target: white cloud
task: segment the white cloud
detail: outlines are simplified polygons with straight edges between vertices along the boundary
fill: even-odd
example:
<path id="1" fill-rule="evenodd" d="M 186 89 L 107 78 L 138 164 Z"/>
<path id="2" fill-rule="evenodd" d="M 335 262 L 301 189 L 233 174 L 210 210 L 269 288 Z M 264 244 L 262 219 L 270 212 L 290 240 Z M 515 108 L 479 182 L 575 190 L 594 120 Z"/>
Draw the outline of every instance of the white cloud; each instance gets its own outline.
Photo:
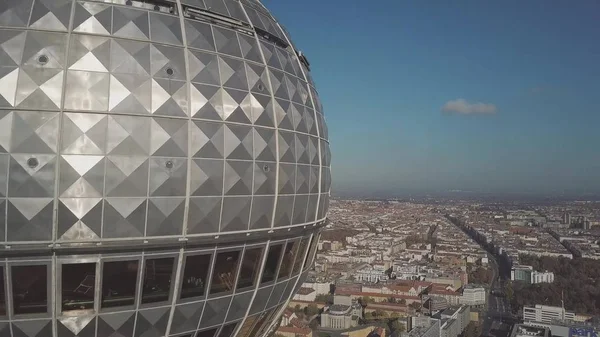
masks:
<path id="1" fill-rule="evenodd" d="M 492 104 L 478 102 L 474 103 L 470 103 L 464 99 L 460 98 L 459 99 L 453 100 L 446 102 L 442 108 L 443 112 L 459 114 L 467 115 L 478 114 L 495 114 L 497 110 L 496 106 Z"/>

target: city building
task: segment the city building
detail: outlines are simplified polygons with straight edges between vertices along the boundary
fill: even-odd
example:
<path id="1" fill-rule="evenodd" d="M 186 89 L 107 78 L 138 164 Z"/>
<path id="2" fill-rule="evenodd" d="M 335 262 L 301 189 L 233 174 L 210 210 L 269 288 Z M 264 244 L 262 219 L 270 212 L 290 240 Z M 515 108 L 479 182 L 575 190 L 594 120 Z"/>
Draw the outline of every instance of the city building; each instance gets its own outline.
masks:
<path id="1" fill-rule="evenodd" d="M 571 321 L 572 320 L 555 320 L 551 323 L 531 322 L 525 322 L 522 324 L 528 327 L 545 329 L 549 330 L 552 336 L 561 337 L 597 337 L 600 333 L 600 326 L 587 323 Z"/>
<path id="2" fill-rule="evenodd" d="M 463 305 L 451 307 L 445 310 L 439 315 L 441 319 L 440 336 L 443 337 L 456 337 L 460 335 L 464 330 L 468 324 L 470 320 L 470 310 L 469 306 Z"/>
<path id="3" fill-rule="evenodd" d="M 204 336 L 260 336 L 274 327 L 291 297 L 307 277 L 328 211 L 330 180 L 330 153 L 322 106 L 310 74 L 309 60 L 291 43 L 289 35 L 259 0 L 126 0 L 102 1 L 66 0 L 2 1 L 0 7 L 0 121 L 0 176 L 4 177 L 1 194 L 0 261 L 0 335 L 13 337 Z"/>
<path id="4" fill-rule="evenodd" d="M 334 295 L 334 303 L 321 314 L 321 326 L 325 328 L 338 329 L 346 329 L 357 326 L 359 322 L 359 319 L 363 318 L 362 311 L 362 307 L 356 300 L 352 300 L 350 296 L 346 296 Z"/>
<path id="5" fill-rule="evenodd" d="M 536 304 L 535 307 L 529 307 L 527 306 L 523 307 L 523 318 L 524 322 L 533 322 L 550 323 L 555 320 L 573 320 L 575 317 L 575 313 L 566 311 L 563 307 L 559 307 L 543 305 Z"/>
<path id="6" fill-rule="evenodd" d="M 548 283 L 554 283 L 554 273 L 546 271 L 544 272 L 540 272 L 533 270 L 533 267 L 529 266 L 520 265 L 516 265 L 511 268 L 511 280 L 516 281 L 521 281 L 529 284 Z"/>
<path id="7" fill-rule="evenodd" d="M 469 284 L 463 287 L 462 295 L 460 299 L 460 303 L 471 306 L 480 306 L 485 305 L 486 301 L 486 291 L 483 287 L 471 284 Z"/>
<path id="8" fill-rule="evenodd" d="M 416 317 L 412 317 L 412 324 L 413 328 L 408 332 L 408 337 L 440 337 L 440 326 L 441 320 L 439 319 L 431 318 L 427 316 L 420 316 Z"/>
<path id="9" fill-rule="evenodd" d="M 535 327 L 529 326 L 522 324 L 515 324 L 511 332 L 510 337 L 551 337 L 552 335 L 548 328 L 540 327 Z"/>
<path id="10" fill-rule="evenodd" d="M 294 300 L 300 301 L 311 302 L 315 302 L 316 298 L 316 294 L 317 295 L 315 290 L 311 288 L 306 288 L 303 287 L 299 288 L 295 295 L 293 297 Z"/>

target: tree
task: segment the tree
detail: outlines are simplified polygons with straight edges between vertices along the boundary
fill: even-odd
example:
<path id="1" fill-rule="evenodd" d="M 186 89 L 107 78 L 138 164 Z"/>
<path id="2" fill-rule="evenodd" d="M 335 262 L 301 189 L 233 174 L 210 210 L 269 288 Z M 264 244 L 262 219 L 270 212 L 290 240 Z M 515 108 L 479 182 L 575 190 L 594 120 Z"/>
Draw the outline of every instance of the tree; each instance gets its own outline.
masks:
<path id="1" fill-rule="evenodd" d="M 406 301 L 403 297 L 402 299 L 400 299 L 399 303 L 403 305 L 406 305 Z"/>
<path id="2" fill-rule="evenodd" d="M 374 312 L 374 316 L 376 316 L 378 318 L 384 318 L 388 317 L 388 316 L 387 312 L 386 312 L 381 309 L 376 309 Z"/>
<path id="3" fill-rule="evenodd" d="M 333 295 L 331 294 L 319 294 L 321 295 L 317 295 L 315 300 L 316 302 L 333 303 Z"/>
<path id="4" fill-rule="evenodd" d="M 389 327 L 390 331 L 395 332 L 393 331 L 404 332 L 406 328 L 405 327 L 398 319 L 394 320 L 391 320 L 389 323 Z"/>
<path id="5" fill-rule="evenodd" d="M 309 327 L 313 330 L 318 329 L 319 325 L 318 321 L 315 319 L 314 319 L 309 322 Z"/>
<path id="6" fill-rule="evenodd" d="M 320 309 L 315 304 L 311 304 L 306 307 L 306 315 L 310 317 L 311 317 L 318 314 L 320 311 Z"/>
<path id="7" fill-rule="evenodd" d="M 398 319 L 398 318 L 402 317 L 400 313 L 396 312 L 392 312 L 391 316 L 390 317 L 394 319 Z"/>

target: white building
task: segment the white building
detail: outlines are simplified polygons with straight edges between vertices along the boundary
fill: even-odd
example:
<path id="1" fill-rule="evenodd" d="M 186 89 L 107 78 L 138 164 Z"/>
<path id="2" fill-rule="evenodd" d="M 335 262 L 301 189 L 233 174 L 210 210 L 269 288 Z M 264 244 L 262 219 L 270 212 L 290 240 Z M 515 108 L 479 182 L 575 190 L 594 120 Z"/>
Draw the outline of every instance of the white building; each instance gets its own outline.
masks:
<path id="1" fill-rule="evenodd" d="M 318 295 L 325 294 L 329 294 L 331 290 L 331 284 L 328 282 L 304 282 L 301 287 L 306 288 L 311 288 L 315 290 L 317 296 Z"/>
<path id="2" fill-rule="evenodd" d="M 554 274 L 555 273 L 546 271 L 547 272 L 541 272 L 533 271 L 531 274 L 531 282 L 532 284 L 543 283 L 553 283 L 554 281 Z"/>
<path id="3" fill-rule="evenodd" d="M 325 328 L 336 329 L 347 329 L 353 327 L 358 326 L 359 321 L 362 317 L 362 306 L 356 302 L 352 300 L 350 296 L 344 296 L 336 295 L 334 298 L 334 303 L 321 314 L 321 326 Z"/>
<path id="4" fill-rule="evenodd" d="M 388 280 L 388 277 L 386 273 L 378 268 L 374 268 L 370 266 L 365 267 L 354 272 L 356 273 L 353 274 L 356 281 L 365 282 L 376 283 L 381 281 L 382 282 Z"/>
<path id="5" fill-rule="evenodd" d="M 472 285 L 468 285 L 464 287 L 462 295 L 460 299 L 460 304 L 472 306 L 476 306 L 485 305 L 486 301 L 486 292 L 485 288 Z"/>
<path id="6" fill-rule="evenodd" d="M 443 322 L 440 328 L 440 337 L 456 337 L 460 335 L 464 330 L 468 324 L 470 320 L 470 309 L 467 305 L 463 305 L 459 307 L 448 308 L 441 313 L 442 322 Z"/>
<path id="7" fill-rule="evenodd" d="M 575 314 L 571 312 L 567 312 L 564 308 L 560 307 L 542 305 L 536 304 L 536 307 L 523 307 L 523 316 L 524 322 L 535 322 L 550 323 L 554 320 L 563 320 L 567 319 L 572 320 L 575 318 Z"/>
<path id="8" fill-rule="evenodd" d="M 433 318 L 426 316 L 420 316 L 418 317 L 412 317 L 412 325 L 413 327 L 408 334 L 408 337 L 440 337 L 440 328 L 441 320 Z"/>

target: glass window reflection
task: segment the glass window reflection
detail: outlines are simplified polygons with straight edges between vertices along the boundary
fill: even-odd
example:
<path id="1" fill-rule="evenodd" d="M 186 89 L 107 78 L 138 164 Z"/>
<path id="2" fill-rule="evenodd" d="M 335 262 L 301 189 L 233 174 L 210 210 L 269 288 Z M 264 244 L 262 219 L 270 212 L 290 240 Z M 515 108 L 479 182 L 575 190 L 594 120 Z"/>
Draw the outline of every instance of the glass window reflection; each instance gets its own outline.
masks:
<path id="1" fill-rule="evenodd" d="M 284 278 L 290 276 L 297 253 L 298 247 L 298 241 L 291 241 L 286 244 L 282 261 L 280 271 L 279 269 L 278 279 Z"/>
<path id="2" fill-rule="evenodd" d="M 279 262 L 282 250 L 283 244 L 276 244 L 278 245 L 273 245 L 269 247 L 267 258 L 261 280 L 261 283 L 264 283 L 274 281 L 276 275 Z"/>
<path id="3" fill-rule="evenodd" d="M 166 301 L 168 300 L 170 291 L 173 272 L 174 257 L 167 258 L 147 259 L 145 264 L 143 288 L 142 293 L 142 304 Z"/>
<path id="4" fill-rule="evenodd" d="M 298 250 L 297 258 L 296 258 L 294 263 L 292 275 L 297 275 L 300 271 L 302 266 L 303 258 L 306 252 L 306 250 L 308 246 L 308 238 L 304 237 L 300 242 L 300 244 Z"/>
<path id="5" fill-rule="evenodd" d="M 231 323 L 227 325 L 223 326 L 218 336 L 219 337 L 231 337 L 236 328 L 238 323 L 237 322 L 235 323 Z"/>
<path id="6" fill-rule="evenodd" d="M 180 298 L 187 298 L 200 296 L 204 296 L 207 282 L 208 274 L 209 273 L 212 254 L 206 254 L 202 255 L 191 255 L 186 257 L 185 267 L 182 284 L 182 288 Z"/>
<path id="7" fill-rule="evenodd" d="M 214 337 L 218 329 L 219 328 L 211 328 L 213 329 L 202 330 L 204 331 L 199 331 L 196 336 L 197 337 Z"/>
<path id="8" fill-rule="evenodd" d="M 13 311 L 15 315 L 22 314 L 47 313 L 47 278 L 48 274 L 46 265 L 31 265 L 27 266 L 11 266 L 12 281 Z"/>
<path id="9" fill-rule="evenodd" d="M 103 266 L 102 291 L 102 296 L 101 307 L 104 308 L 133 305 L 135 303 L 135 299 L 137 276 L 139 261 L 135 260 L 128 261 L 121 261 L 105 262 Z"/>
<path id="10" fill-rule="evenodd" d="M 79 264 L 62 264 L 62 311 L 81 310 L 92 309 L 94 308 L 96 269 L 96 263 L 83 263 Z"/>
<path id="11" fill-rule="evenodd" d="M 215 294 L 223 292 L 231 291 L 234 289 L 240 254 L 240 251 L 227 251 L 225 252 L 221 252 L 217 255 L 213 272 L 210 294 Z"/>
<path id="12" fill-rule="evenodd" d="M 237 286 L 238 289 L 241 289 L 254 286 L 260 269 L 260 264 L 263 251 L 262 246 L 257 248 L 251 248 L 245 250 Z"/>
<path id="13" fill-rule="evenodd" d="M 0 266 L 0 316 L 6 316 L 6 296 L 5 292 L 4 273 L 4 268 Z"/>

